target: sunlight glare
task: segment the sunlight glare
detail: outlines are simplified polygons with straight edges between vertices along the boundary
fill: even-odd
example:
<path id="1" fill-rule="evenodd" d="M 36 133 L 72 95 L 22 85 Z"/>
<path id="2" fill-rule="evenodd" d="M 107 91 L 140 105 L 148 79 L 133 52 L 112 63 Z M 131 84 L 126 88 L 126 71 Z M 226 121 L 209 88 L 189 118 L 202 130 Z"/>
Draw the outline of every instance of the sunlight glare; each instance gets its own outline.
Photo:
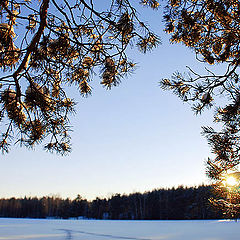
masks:
<path id="1" fill-rule="evenodd" d="M 238 184 L 238 183 L 235 177 L 231 176 L 230 176 L 226 178 L 226 184 L 230 186 L 234 186 Z"/>

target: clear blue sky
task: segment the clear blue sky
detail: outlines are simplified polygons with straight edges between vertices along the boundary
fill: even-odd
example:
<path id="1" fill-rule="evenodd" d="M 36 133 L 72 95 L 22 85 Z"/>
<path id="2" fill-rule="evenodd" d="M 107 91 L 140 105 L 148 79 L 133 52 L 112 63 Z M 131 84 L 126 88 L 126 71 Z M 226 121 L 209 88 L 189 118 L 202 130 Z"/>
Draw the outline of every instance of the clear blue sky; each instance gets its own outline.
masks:
<path id="1" fill-rule="evenodd" d="M 107 197 L 114 193 L 127 193 L 151 190 L 155 188 L 183 185 L 195 185 L 207 182 L 204 162 L 211 153 L 205 139 L 200 135 L 202 125 L 212 125 L 212 112 L 207 112 L 200 116 L 194 115 L 189 104 L 184 104 L 172 93 L 161 90 L 158 85 L 161 78 L 168 77 L 176 70 L 185 71 L 185 65 L 191 66 L 200 72 L 203 67 L 196 62 L 194 54 L 188 49 L 181 45 L 170 45 L 167 36 L 161 31 L 162 23 L 158 12 L 151 13 L 147 9 L 147 13 L 144 17 L 162 37 L 163 44 L 156 50 L 145 55 L 141 54 L 134 49 L 130 51 L 132 58 L 139 63 L 136 72 L 117 87 L 108 92 L 98 84 L 99 80 L 96 76 L 92 97 L 82 98 L 73 90 L 73 94 L 78 103 L 77 108 L 77 114 L 71 118 L 73 127 L 72 140 L 73 152 L 65 157 L 44 152 L 39 146 L 33 151 L 18 147 L 13 147 L 11 152 L 6 155 L 0 155 L 1 166 L 0 183 L 0 197 L 39 196 L 54 194 L 58 194 L 63 197 L 75 197 L 79 194 L 89 199 L 96 197 Z"/>

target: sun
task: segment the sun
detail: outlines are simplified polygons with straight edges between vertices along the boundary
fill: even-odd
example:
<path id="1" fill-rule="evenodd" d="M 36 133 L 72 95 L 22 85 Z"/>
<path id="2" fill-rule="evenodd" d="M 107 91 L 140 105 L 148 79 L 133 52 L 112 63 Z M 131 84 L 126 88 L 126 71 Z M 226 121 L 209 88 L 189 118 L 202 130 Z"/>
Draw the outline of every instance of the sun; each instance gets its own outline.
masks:
<path id="1" fill-rule="evenodd" d="M 236 178 L 232 176 L 228 176 L 226 179 L 226 184 L 229 186 L 234 186 L 238 184 L 238 182 Z"/>

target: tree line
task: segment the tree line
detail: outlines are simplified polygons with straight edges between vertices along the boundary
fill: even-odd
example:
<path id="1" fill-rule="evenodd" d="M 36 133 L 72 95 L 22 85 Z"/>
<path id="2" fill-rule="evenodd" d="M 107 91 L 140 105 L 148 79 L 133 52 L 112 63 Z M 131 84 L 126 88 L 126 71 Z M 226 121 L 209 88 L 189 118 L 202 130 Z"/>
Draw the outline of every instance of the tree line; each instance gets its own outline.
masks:
<path id="1" fill-rule="evenodd" d="M 210 186 L 201 185 L 197 187 L 186 187 L 180 186 L 176 188 L 162 189 L 157 189 L 142 193 L 133 193 L 128 195 L 124 194 L 115 194 L 108 198 L 97 198 L 91 201 L 84 199 L 79 195 L 73 200 L 54 196 L 47 196 L 39 198 L 35 197 L 14 198 L 4 199 L 5 198 L 0 199 L 0 217 L 29 218 L 58 218 L 62 219 L 77 218 L 109 219 L 136 220 L 153 220 L 208 219 L 224 218 L 223 214 L 215 209 L 209 204 L 209 200 L 213 195 Z"/>

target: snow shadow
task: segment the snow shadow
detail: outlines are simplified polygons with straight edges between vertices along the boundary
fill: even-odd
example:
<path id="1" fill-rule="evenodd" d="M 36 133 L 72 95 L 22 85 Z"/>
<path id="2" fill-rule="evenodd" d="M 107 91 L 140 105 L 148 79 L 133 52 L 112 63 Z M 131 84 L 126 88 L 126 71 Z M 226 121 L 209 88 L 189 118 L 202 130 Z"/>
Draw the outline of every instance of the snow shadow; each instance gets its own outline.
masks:
<path id="1" fill-rule="evenodd" d="M 66 234 L 66 236 L 65 240 L 69 240 L 73 239 L 73 236 L 71 236 L 75 233 L 95 236 L 100 237 L 104 237 L 113 239 L 117 239 L 132 240 L 150 240 L 152 239 L 142 238 L 128 237 L 124 236 L 120 236 L 108 234 L 95 233 L 93 232 L 80 231 L 65 229 L 56 229 L 62 231 L 64 231 Z"/>

